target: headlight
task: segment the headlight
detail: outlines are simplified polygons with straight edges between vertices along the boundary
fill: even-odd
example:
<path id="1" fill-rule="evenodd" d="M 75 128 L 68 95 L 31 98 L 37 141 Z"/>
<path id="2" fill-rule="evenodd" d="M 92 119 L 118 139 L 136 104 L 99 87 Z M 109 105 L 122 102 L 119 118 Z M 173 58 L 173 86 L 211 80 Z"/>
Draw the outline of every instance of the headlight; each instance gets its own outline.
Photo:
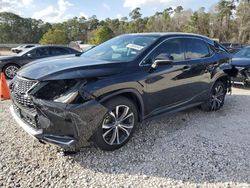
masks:
<path id="1" fill-rule="evenodd" d="M 69 104 L 70 103 L 79 104 L 87 101 L 93 98 L 93 96 L 87 92 L 83 91 L 82 87 L 87 83 L 87 81 L 65 80 L 57 80 L 55 81 L 50 81 L 42 82 L 30 93 L 33 97 L 44 100 L 52 101 L 60 103 L 65 103 Z"/>
<path id="2" fill-rule="evenodd" d="M 40 99 L 47 100 L 55 101 L 57 99 L 63 98 L 64 101 L 66 96 L 66 100 L 69 97 L 73 98 L 72 97 L 71 93 L 75 93 L 76 90 L 77 90 L 76 87 L 78 86 L 78 82 L 74 80 L 57 80 L 55 81 L 51 81 L 39 83 L 41 84 L 33 90 L 35 90 L 34 93 L 32 93 L 33 96 Z M 72 96 L 77 95 L 75 94 Z"/>
<path id="3" fill-rule="evenodd" d="M 72 92 L 71 92 L 54 100 L 54 102 L 66 103 L 70 103 L 74 101 L 78 95 L 78 91 L 74 91 Z"/>

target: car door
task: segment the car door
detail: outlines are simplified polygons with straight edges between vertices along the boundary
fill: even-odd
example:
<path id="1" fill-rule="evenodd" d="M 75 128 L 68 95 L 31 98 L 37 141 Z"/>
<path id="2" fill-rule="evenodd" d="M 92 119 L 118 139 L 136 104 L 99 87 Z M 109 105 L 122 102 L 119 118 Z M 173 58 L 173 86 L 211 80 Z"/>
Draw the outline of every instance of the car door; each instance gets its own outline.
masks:
<path id="1" fill-rule="evenodd" d="M 185 95 L 183 95 L 181 88 L 182 82 L 178 79 L 175 78 L 182 73 L 185 68 L 185 65 L 181 64 L 185 59 L 183 39 L 179 38 L 175 38 L 171 39 L 168 39 L 160 44 L 159 46 L 154 49 L 144 61 L 148 64 L 152 64 L 158 55 L 163 54 L 167 54 L 173 57 L 173 63 L 158 66 L 155 70 L 150 70 L 145 80 L 146 88 L 145 95 L 144 93 L 146 105 L 146 112 L 151 113 L 156 113 L 162 109 L 169 107 L 186 100 Z"/>
<path id="2" fill-rule="evenodd" d="M 192 62 L 187 60 L 185 55 L 186 51 L 186 41 L 185 37 L 180 37 L 178 38 L 168 39 L 159 45 L 147 58 L 146 62 L 153 62 L 156 57 L 160 54 L 164 53 L 169 55 L 173 57 L 173 63 L 159 66 L 154 70 L 148 74 L 145 81 L 146 85 L 146 111 L 153 115 L 160 112 L 173 109 L 173 108 L 189 104 L 196 95 L 201 92 L 201 88 L 199 85 L 201 70 L 194 65 L 201 62 Z M 198 89 L 194 88 L 198 85 Z"/>
<path id="3" fill-rule="evenodd" d="M 205 99 L 206 99 L 210 85 L 209 84 L 211 78 L 211 74 L 209 72 L 209 67 L 214 67 L 216 63 L 216 61 L 214 61 L 214 52 L 209 48 L 209 44 L 204 41 L 204 40 L 197 38 L 189 37 L 191 38 L 188 38 L 184 39 L 185 47 L 185 63 L 189 65 L 190 66 L 189 70 L 185 71 L 180 77 L 187 79 L 189 78 L 193 80 L 189 82 L 191 84 L 192 90 L 187 90 L 188 93 L 189 91 L 189 96 L 190 96 L 194 99 L 192 100 L 201 101 Z"/>

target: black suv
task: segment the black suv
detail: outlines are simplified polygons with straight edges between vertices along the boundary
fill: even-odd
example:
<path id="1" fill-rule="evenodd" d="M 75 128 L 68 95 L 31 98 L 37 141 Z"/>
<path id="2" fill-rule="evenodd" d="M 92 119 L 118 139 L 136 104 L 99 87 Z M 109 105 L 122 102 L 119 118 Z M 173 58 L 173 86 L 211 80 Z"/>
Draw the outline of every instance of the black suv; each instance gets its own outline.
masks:
<path id="1" fill-rule="evenodd" d="M 115 150 L 127 143 L 133 132 L 137 123 L 163 113 L 176 111 L 195 106 L 199 106 L 203 109 L 209 111 L 216 111 L 223 106 L 225 95 L 230 89 L 231 56 L 224 47 L 204 36 L 180 33 L 146 33 L 142 34 L 127 34 L 116 37 L 82 54 L 62 59 L 54 58 L 38 62 L 34 62 L 22 68 L 14 79 L 10 86 L 13 104 L 11 108 L 12 115 L 23 129 L 42 142 L 52 143 L 60 146 L 66 150 L 76 150 L 92 141 L 103 150 Z"/>

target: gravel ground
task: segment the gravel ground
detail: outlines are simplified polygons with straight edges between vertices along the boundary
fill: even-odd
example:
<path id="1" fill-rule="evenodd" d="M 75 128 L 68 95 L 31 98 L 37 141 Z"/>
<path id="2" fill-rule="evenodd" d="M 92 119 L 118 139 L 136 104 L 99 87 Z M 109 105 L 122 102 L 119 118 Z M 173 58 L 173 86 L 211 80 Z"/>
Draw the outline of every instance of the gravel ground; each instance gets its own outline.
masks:
<path id="1" fill-rule="evenodd" d="M 49 145 L 43 145 L 34 140 L 20 128 L 19 128 L 11 117 L 9 111 L 10 102 L 0 102 L 0 187 L 96 187 L 200 187 L 250 187 L 250 118 L 249 114 L 250 94 L 250 90 L 242 88 L 233 88 L 233 95 L 227 97 L 224 108 L 217 112 L 209 113 L 203 112 L 195 108 L 156 120 L 145 122 L 138 126 L 136 133 L 130 142 L 124 147 L 119 150 L 112 152 L 104 152 L 93 147 L 89 148 L 84 148 L 80 153 L 70 156 L 63 156 L 56 152 L 56 147 Z"/>

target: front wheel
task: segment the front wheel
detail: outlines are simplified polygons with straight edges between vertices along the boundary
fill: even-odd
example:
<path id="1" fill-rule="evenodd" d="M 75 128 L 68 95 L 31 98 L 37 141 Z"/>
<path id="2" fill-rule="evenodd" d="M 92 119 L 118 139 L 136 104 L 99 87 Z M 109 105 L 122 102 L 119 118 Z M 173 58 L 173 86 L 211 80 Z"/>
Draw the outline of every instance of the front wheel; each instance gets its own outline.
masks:
<path id="1" fill-rule="evenodd" d="M 226 88 L 223 82 L 219 81 L 217 81 L 212 88 L 209 95 L 209 100 L 205 102 L 205 103 L 201 105 L 201 108 L 206 111 L 216 111 L 223 107 L 224 103 L 224 101 L 226 93 Z"/>
<path id="2" fill-rule="evenodd" d="M 124 97 L 117 97 L 109 101 L 104 104 L 109 110 L 109 112 L 104 116 L 102 121 L 99 126 L 96 134 L 96 138 L 95 140 L 97 145 L 100 149 L 108 151 L 112 151 L 121 147 L 127 143 L 131 137 L 135 128 L 135 126 L 138 120 L 138 114 L 137 109 L 133 102 L 130 100 Z"/>

